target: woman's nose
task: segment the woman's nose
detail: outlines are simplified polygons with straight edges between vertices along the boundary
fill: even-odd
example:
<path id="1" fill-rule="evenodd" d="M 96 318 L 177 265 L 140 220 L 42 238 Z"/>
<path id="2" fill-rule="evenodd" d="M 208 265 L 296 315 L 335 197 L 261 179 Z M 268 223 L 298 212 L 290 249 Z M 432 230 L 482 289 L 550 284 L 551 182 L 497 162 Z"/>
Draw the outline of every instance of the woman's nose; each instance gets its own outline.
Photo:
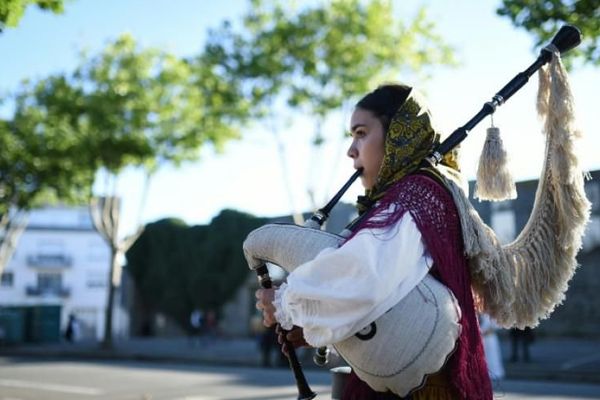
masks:
<path id="1" fill-rule="evenodd" d="M 347 156 L 353 159 L 357 157 L 358 153 L 357 148 L 356 150 L 355 142 L 353 141 L 347 151 Z"/>

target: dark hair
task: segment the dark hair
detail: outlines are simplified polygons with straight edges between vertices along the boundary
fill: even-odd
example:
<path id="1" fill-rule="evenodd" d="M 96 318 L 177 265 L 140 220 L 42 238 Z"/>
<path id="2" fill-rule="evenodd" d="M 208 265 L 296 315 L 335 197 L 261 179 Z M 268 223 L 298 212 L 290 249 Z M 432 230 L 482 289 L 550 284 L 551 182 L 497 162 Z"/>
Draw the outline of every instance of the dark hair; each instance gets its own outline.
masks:
<path id="1" fill-rule="evenodd" d="M 401 84 L 386 84 L 381 86 L 364 96 L 361 100 L 357 102 L 356 107 L 365 110 L 372 112 L 379 120 L 384 128 L 384 133 L 388 130 L 391 120 L 397 111 L 404 103 L 408 97 L 412 89 L 411 87 Z"/>

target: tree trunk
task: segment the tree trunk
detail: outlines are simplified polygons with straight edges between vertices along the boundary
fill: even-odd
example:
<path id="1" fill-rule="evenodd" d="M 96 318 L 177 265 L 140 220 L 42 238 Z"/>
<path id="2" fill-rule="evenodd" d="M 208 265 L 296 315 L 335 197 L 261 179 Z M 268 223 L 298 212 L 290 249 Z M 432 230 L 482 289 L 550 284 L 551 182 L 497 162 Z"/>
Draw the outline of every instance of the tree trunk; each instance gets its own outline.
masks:
<path id="1" fill-rule="evenodd" d="M 0 217 L 0 276 L 8 264 L 16 248 L 18 240 L 25 229 L 27 225 L 27 213 L 24 211 L 18 211 L 14 212 L 10 212 Z"/>
<path id="2" fill-rule="evenodd" d="M 118 256 L 119 252 L 118 249 L 111 246 L 111 263 L 109 271 L 109 281 L 107 299 L 107 303 L 105 315 L 104 333 L 103 338 L 102 347 L 105 349 L 112 349 L 113 345 L 113 326 L 112 328 L 115 291 L 118 283 L 115 280 L 116 271 L 119 268 L 118 263 Z"/>
<path id="3" fill-rule="evenodd" d="M 90 211 L 94 225 L 111 249 L 111 260 L 108 277 L 108 291 L 107 306 L 105 314 L 105 319 L 104 334 L 102 344 L 102 348 L 109 349 L 113 347 L 113 313 L 115 292 L 120 283 L 121 269 L 119 262 L 120 255 L 127 251 L 143 231 L 141 226 L 135 234 L 120 240 L 118 238 L 118 232 L 120 216 L 120 201 L 118 197 L 114 196 L 105 196 L 107 197 L 93 198 L 90 204 Z"/>

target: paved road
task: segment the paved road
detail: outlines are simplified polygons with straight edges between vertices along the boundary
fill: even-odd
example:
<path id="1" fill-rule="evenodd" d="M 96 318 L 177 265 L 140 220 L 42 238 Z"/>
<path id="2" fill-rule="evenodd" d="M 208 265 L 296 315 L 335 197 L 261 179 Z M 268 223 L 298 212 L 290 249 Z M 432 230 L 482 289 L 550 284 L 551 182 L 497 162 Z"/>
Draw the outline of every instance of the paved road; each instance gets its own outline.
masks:
<path id="1" fill-rule="evenodd" d="M 82 360 L 119 360 L 188 362 L 224 366 L 260 366 L 260 358 L 256 341 L 252 338 L 216 338 L 194 345 L 185 337 L 177 338 L 131 338 L 115 341 L 115 347 L 112 351 L 102 350 L 97 342 L 78 342 L 74 344 L 63 343 L 25 344 L 21 346 L 0 347 L 0 356 L 29 356 L 34 357 L 47 356 L 75 358 Z M 533 344 L 531 350 L 531 362 L 505 363 L 508 379 L 531 380 L 541 380 L 600 384 L 600 340 L 559 338 L 539 338 Z M 305 369 L 317 369 L 312 360 L 313 350 L 304 349 L 299 354 L 303 359 Z M 507 340 L 502 340 L 504 357 L 510 354 Z"/>
<path id="2" fill-rule="evenodd" d="M 295 399 L 297 395 L 295 387 L 291 382 L 290 372 L 285 369 L 266 369 L 258 368 L 201 366 L 188 363 L 170 363 L 118 361 L 93 362 L 89 361 L 46 360 L 31 358 L 16 358 L 0 357 L 0 400 L 73 400 L 77 399 L 102 400 L 247 400 L 255 399 L 270 400 Z M 600 399 L 600 385 L 550 382 L 516 381 L 507 380 L 496 386 L 495 397 L 502 400 L 533 399 L 538 400 L 579 400 Z M 318 399 L 330 399 L 330 378 L 327 372 L 307 371 L 307 377 L 313 389 L 319 394 Z"/>

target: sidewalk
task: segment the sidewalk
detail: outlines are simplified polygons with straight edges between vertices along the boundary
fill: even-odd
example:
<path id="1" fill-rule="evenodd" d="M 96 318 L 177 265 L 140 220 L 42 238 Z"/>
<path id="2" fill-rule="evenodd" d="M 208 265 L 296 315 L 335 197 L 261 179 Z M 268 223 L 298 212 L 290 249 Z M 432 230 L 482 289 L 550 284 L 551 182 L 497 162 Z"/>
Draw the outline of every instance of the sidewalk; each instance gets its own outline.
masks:
<path id="1" fill-rule="evenodd" d="M 224 338 L 204 339 L 198 343 L 191 343 L 188 338 L 134 338 L 123 340 L 116 339 L 112 350 L 102 350 L 97 342 L 62 343 L 54 344 L 11 346 L 0 347 L 0 356 L 26 356 L 50 358 L 107 359 L 173 362 L 188 362 L 227 366 L 260 366 L 260 356 L 256 341 L 251 338 Z M 600 383 L 600 340 L 561 338 L 539 338 L 530 346 L 531 362 L 505 363 L 507 379 L 546 380 Z M 304 368 L 319 368 L 311 362 L 312 350 L 300 353 Z M 509 344 L 502 338 L 502 348 L 505 360 L 509 354 Z"/>
<path id="2" fill-rule="evenodd" d="M 527 363 L 522 361 L 514 363 L 505 361 L 506 377 L 512 379 L 548 380 L 596 383 L 600 383 L 600 340 L 569 338 L 536 338 L 530 349 L 531 361 Z M 510 357 L 510 344 L 507 339 L 501 339 L 502 352 L 506 361 Z"/>

